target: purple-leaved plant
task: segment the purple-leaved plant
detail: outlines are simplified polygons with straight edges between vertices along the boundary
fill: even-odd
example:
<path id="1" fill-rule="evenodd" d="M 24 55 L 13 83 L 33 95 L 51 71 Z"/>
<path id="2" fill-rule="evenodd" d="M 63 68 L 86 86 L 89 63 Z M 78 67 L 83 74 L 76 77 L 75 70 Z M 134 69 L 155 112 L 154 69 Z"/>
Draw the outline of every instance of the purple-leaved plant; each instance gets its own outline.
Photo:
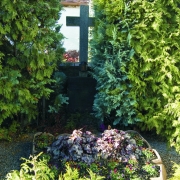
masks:
<path id="1" fill-rule="evenodd" d="M 74 130 L 72 134 L 65 134 L 59 135 L 57 139 L 48 149 L 48 153 L 50 153 L 54 159 L 58 160 L 59 159 L 63 159 L 69 161 L 69 160 L 85 162 L 89 164 L 93 162 L 98 158 L 105 159 L 110 159 L 117 160 L 120 162 L 126 162 L 130 159 L 138 159 L 140 154 L 140 150 L 135 140 L 131 138 L 130 134 L 127 133 L 116 129 L 106 130 L 99 137 L 95 135 L 88 131 L 83 132 L 80 128 L 79 130 Z"/>
<path id="2" fill-rule="evenodd" d="M 154 175 L 158 175 L 158 168 L 153 165 L 150 161 L 156 157 L 152 150 L 143 138 L 142 136 L 137 133 L 127 132 L 115 129 L 106 130 L 99 135 L 95 135 L 88 131 L 84 131 L 81 129 L 77 130 L 74 130 L 72 134 L 60 134 L 57 138 L 53 143 L 48 149 L 48 151 L 51 155 L 51 159 L 52 165 L 54 164 L 59 167 L 59 169 L 63 170 L 63 164 L 67 163 L 74 167 L 78 168 L 82 174 L 85 172 L 85 167 L 91 168 L 99 175 L 105 176 L 107 180 L 114 179 L 120 179 L 124 180 L 129 179 L 132 177 L 143 179 L 148 179 Z"/>

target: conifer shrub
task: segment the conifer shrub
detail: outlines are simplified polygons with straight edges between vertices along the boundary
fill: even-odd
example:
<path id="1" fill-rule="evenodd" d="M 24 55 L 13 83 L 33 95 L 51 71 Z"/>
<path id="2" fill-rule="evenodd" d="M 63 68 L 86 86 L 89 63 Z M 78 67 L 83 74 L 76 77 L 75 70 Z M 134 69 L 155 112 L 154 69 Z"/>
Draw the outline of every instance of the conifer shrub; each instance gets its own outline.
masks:
<path id="1" fill-rule="evenodd" d="M 24 161 L 21 165 L 21 166 L 20 170 L 13 170 L 7 174 L 5 179 L 8 180 L 18 180 L 22 179 L 27 180 L 27 179 L 44 180 L 71 180 L 69 179 L 78 180 L 100 180 L 105 178 L 94 173 L 89 169 L 87 169 L 87 173 L 89 177 L 80 177 L 79 174 L 78 170 L 74 168 L 72 168 L 68 165 L 66 165 L 66 172 L 64 173 L 58 174 L 57 170 L 54 168 L 49 166 L 48 161 L 49 163 L 49 157 L 48 155 L 44 155 L 41 153 L 37 154 L 39 155 L 34 156 L 30 156 L 29 159 L 23 158 L 21 159 Z"/>
<path id="2" fill-rule="evenodd" d="M 12 1 L 2 0 L 0 3 L 1 14 L 0 12 L 0 84 L 0 125 L 6 118 L 21 119 L 19 118 L 30 120 L 34 119 L 38 113 L 37 104 L 42 97 L 48 98 L 52 91 L 49 87 L 51 83 L 55 81 L 51 77 L 54 71 L 61 60 L 63 52 L 62 43 L 63 35 L 59 33 L 60 27 L 57 23 L 60 16 L 61 6 L 59 0 L 45 1 L 36 1 L 20 0 Z"/>
<path id="3" fill-rule="evenodd" d="M 107 1 L 103 0 L 94 0 L 95 22 L 95 27 L 92 36 L 91 48 L 92 62 L 94 70 L 94 76 L 98 82 L 97 87 L 98 92 L 95 97 L 94 106 L 95 114 L 104 120 L 106 116 L 114 117 L 111 120 L 114 124 L 124 122 L 128 123 L 133 122 L 139 126 L 143 130 L 149 130 L 156 129 L 156 132 L 166 137 L 170 145 L 175 146 L 178 152 L 180 148 L 179 107 L 180 88 L 179 87 L 180 82 L 179 69 L 180 53 L 179 49 L 180 27 L 180 4 L 178 0 L 173 1 L 155 0 L 138 0 L 134 1 L 122 0 Z M 123 64 L 122 62 L 110 74 L 105 66 L 112 66 L 114 58 L 110 59 L 114 55 L 118 55 L 112 50 L 116 46 L 126 45 L 126 50 L 121 51 L 120 55 L 122 56 L 128 51 L 133 52 L 127 61 L 123 61 L 126 68 L 121 74 L 125 73 L 127 80 L 124 86 L 119 82 L 113 79 L 120 78 L 122 82 L 122 76 L 112 76 L 116 71 L 120 69 Z M 117 92 L 119 96 L 126 92 L 128 95 L 125 100 L 119 98 L 117 101 L 117 96 L 111 97 L 111 91 L 115 89 L 119 85 L 123 90 Z M 134 116 L 130 116 L 134 121 L 129 121 L 129 116 L 125 112 L 132 111 Z M 126 108 L 120 115 L 119 111 L 126 103 Z M 116 41 L 114 41 L 114 30 L 117 35 Z M 108 91 L 107 95 L 103 95 L 104 91 Z M 112 98 L 112 104 L 107 101 Z M 119 61 L 123 58 L 118 58 Z M 130 88 L 127 88 L 129 83 Z M 111 52 L 109 49 L 111 46 Z M 129 103 L 127 106 L 127 100 Z"/>
<path id="4" fill-rule="evenodd" d="M 107 8 L 112 9 L 110 1 L 103 4 L 100 4 L 104 1 L 98 1 L 94 3 L 96 24 L 94 29 L 92 33 L 91 48 L 92 60 L 93 76 L 97 81 L 97 86 L 96 88 L 98 92 L 95 96 L 94 105 L 93 107 L 96 117 L 103 121 L 106 119 L 113 125 L 121 124 L 126 126 L 130 124 L 134 124 L 140 120 L 136 116 L 136 102 L 133 96 L 129 95 L 132 88 L 132 85 L 128 77 L 129 67 L 130 61 L 134 54 L 134 49 L 130 46 L 126 40 L 121 37 L 122 32 L 119 28 L 120 25 L 118 24 L 120 17 L 117 15 L 120 14 L 122 2 L 116 1 L 112 3 L 115 6 L 116 3 L 120 4 L 116 10 L 117 16 L 114 15 L 115 11 L 114 9 L 111 16 L 114 18 L 110 18 L 106 13 Z"/>

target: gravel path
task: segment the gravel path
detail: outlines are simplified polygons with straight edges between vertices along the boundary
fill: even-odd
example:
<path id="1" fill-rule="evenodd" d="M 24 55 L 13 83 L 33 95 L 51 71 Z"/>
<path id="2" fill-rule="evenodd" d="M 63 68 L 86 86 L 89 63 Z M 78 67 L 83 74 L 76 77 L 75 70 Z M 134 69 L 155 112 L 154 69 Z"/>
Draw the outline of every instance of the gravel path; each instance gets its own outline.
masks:
<path id="1" fill-rule="evenodd" d="M 9 142 L 11 143 L 5 142 L 0 142 L 0 180 L 4 180 L 6 174 L 12 170 L 18 170 L 20 169 L 20 165 L 22 161 L 20 159 L 21 157 L 28 158 L 32 151 L 32 145 L 33 135 L 28 135 L 28 136 L 23 139 L 23 140 L 15 142 Z M 149 134 L 141 134 L 149 143 L 152 147 L 158 151 L 162 159 L 166 169 L 167 173 L 167 179 L 171 177 L 172 171 L 172 167 L 173 163 L 171 162 L 175 162 L 180 164 L 180 155 L 176 153 L 176 152 L 173 148 L 169 149 L 167 147 L 166 142 L 159 138 L 155 135 Z"/>
<path id="2" fill-rule="evenodd" d="M 4 180 L 6 174 L 12 170 L 18 170 L 20 169 L 20 165 L 22 162 L 21 157 L 28 158 L 32 151 L 32 141 L 33 137 L 32 135 L 28 135 L 26 136 L 18 142 L 19 141 L 13 142 L 0 141 L 0 180 Z"/>

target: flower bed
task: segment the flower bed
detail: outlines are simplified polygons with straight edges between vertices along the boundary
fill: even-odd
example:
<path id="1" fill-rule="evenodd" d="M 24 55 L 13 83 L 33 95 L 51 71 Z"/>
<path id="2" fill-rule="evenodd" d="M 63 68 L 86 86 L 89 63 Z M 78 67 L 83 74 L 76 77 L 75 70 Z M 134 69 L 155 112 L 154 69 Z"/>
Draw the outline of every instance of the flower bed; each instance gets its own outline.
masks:
<path id="1" fill-rule="evenodd" d="M 110 130 L 107 130 L 99 136 L 97 136 L 88 131 L 74 130 L 72 134 L 65 134 L 59 135 L 52 145 L 48 148 L 48 152 L 51 156 L 51 164 L 57 167 L 61 174 L 65 172 L 65 166 L 68 164 L 70 167 L 78 169 L 81 177 L 85 176 L 87 169 L 91 169 L 95 174 L 106 177 L 106 179 L 120 179 L 124 180 L 137 178 L 142 179 L 149 179 L 153 177 L 161 177 L 162 180 L 166 178 L 166 172 L 162 177 L 161 172 L 165 170 L 162 164 L 156 164 L 153 160 L 158 158 L 157 154 L 143 138 L 138 133 L 130 132 L 126 132 L 114 129 Z"/>

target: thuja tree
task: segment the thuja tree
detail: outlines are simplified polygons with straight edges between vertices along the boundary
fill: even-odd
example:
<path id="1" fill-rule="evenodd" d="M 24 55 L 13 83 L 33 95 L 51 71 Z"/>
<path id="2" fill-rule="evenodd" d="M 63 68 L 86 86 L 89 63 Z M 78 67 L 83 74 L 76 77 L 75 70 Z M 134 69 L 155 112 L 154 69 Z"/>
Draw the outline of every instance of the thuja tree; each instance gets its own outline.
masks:
<path id="1" fill-rule="evenodd" d="M 37 113 L 37 104 L 41 97 L 48 98 L 52 90 L 48 88 L 52 81 L 51 76 L 57 66 L 57 64 L 60 60 L 63 53 L 61 41 L 63 37 L 61 33 L 59 33 L 60 27 L 56 23 L 59 18 L 61 8 L 59 0 L 53 0 L 49 1 L 45 0 L 38 1 L 28 0 L 1 0 L 0 4 L 0 78 L 0 125 L 7 118 L 12 118 L 19 115 L 26 115 L 29 120 L 35 117 Z"/>
<path id="2" fill-rule="evenodd" d="M 112 34 L 114 27 L 117 28 L 118 34 L 118 39 L 121 44 L 124 40 L 134 51 L 134 53 L 130 58 L 128 65 L 127 74 L 128 79 L 131 85 L 129 95 L 136 103 L 135 109 L 137 117 L 142 122 L 138 125 L 143 129 L 151 129 L 155 128 L 157 132 L 167 137 L 170 143 L 175 146 L 177 150 L 179 150 L 180 144 L 180 125 L 179 120 L 180 110 L 180 90 L 179 86 L 180 82 L 179 67 L 180 59 L 179 42 L 180 34 L 180 4 L 178 0 L 171 1 L 163 0 L 141 0 L 131 1 L 117 0 L 113 1 L 97 0 L 94 4 L 96 16 L 96 25 L 95 29 L 98 33 L 94 32 L 93 43 L 95 48 L 94 52 L 93 61 L 96 61 L 95 66 L 103 67 L 105 63 L 105 58 L 101 55 L 103 54 L 107 44 L 112 41 Z M 96 69 L 95 71 L 98 80 L 103 82 L 104 77 L 98 75 Z M 109 54 L 110 57 L 113 54 Z"/>
<path id="3" fill-rule="evenodd" d="M 179 49 L 180 45 L 180 8 L 180 4 L 178 0 L 170 1 L 163 0 L 145 1 L 136 0 L 132 2 L 129 8 L 130 19 L 131 23 L 136 18 L 136 24 L 129 30 L 130 42 L 131 46 L 135 49 L 136 54 L 133 58 L 131 62 L 129 74 L 129 78 L 133 84 L 132 94 L 135 96 L 138 103 L 138 115 L 144 123 L 141 127 L 151 129 L 156 128 L 157 132 L 167 137 L 172 146 L 175 141 L 177 149 L 179 149 L 180 141 L 180 131 L 179 120 L 180 106 L 179 102 L 180 98 L 180 76 L 179 72 L 180 58 L 180 53 Z"/>
<path id="4" fill-rule="evenodd" d="M 129 68 L 129 64 L 134 54 L 134 49 L 129 45 L 127 40 L 122 35 L 127 28 L 121 29 L 121 25 L 120 21 L 124 16 L 125 10 L 123 10 L 124 2 L 119 0 L 111 1 L 98 0 L 94 2 L 94 7 L 96 23 L 92 33 L 91 48 L 93 75 L 97 82 L 97 89 L 98 91 L 95 97 L 93 108 L 96 116 L 103 121 L 108 121 L 112 125 L 123 125 L 134 124 L 139 120 L 136 116 L 136 102 L 130 94 L 132 87 L 131 83 L 128 78 Z"/>

